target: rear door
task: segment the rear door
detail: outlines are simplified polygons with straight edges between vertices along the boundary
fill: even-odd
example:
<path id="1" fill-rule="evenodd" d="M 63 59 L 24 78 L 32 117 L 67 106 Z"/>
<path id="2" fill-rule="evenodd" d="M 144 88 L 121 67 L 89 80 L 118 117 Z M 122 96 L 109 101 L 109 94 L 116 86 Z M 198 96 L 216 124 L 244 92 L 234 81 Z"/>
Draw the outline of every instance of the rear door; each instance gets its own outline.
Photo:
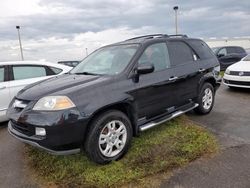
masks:
<path id="1" fill-rule="evenodd" d="M 37 82 L 44 79 L 48 78 L 47 75 L 47 70 L 46 72 L 47 67 L 46 66 L 32 65 L 14 65 L 12 66 L 11 67 L 11 79 L 9 87 L 10 87 L 10 95 L 11 99 L 22 89 L 27 85 L 33 83 Z"/>
<path id="2" fill-rule="evenodd" d="M 199 67 L 197 62 L 198 58 L 197 56 L 189 45 L 183 41 L 181 41 L 177 39 L 172 39 L 174 40 L 169 40 L 167 44 L 168 46 L 169 53 L 172 70 L 173 70 L 175 79 L 174 83 L 174 87 L 173 96 L 174 105 L 176 108 L 185 104 L 189 103 L 190 100 L 195 98 L 197 95 L 198 85 L 200 77 L 199 71 Z"/>
<path id="3" fill-rule="evenodd" d="M 8 67 L 6 66 L 0 66 L 0 121 L 2 118 L 2 116 L 5 116 L 5 113 L 7 109 L 10 102 L 10 94 L 9 90 L 8 73 Z"/>

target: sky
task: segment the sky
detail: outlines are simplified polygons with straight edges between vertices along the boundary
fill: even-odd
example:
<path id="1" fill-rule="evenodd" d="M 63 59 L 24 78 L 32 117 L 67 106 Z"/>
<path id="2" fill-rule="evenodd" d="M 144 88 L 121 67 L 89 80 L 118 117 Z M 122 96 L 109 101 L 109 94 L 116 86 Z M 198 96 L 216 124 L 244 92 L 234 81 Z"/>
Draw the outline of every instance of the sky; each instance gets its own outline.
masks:
<path id="1" fill-rule="evenodd" d="M 237 1 L 233 0 L 173 0 L 0 0 L 0 61 L 13 61 L 21 59 L 17 33 L 15 26 L 20 24 L 20 28 L 24 57 L 25 60 L 44 60 L 54 62 L 62 60 L 82 60 L 86 55 L 86 47 L 88 54 L 102 46 L 140 35 L 158 33 L 175 34 L 175 27 L 173 6 L 178 5 L 178 23 L 179 33 L 187 34 L 189 36 L 206 38 L 215 37 L 219 38 L 224 37 L 243 37 L 250 36 L 250 0 L 244 0 Z"/>

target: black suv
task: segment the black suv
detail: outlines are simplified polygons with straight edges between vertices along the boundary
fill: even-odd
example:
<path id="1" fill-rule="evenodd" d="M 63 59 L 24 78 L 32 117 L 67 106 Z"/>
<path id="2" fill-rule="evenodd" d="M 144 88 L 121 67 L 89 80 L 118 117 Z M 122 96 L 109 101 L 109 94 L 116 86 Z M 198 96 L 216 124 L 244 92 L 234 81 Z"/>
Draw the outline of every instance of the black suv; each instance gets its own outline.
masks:
<path id="1" fill-rule="evenodd" d="M 225 71 L 227 67 L 239 61 L 248 54 L 246 52 L 242 47 L 238 46 L 224 46 L 222 47 L 216 47 L 212 48 L 213 51 L 217 57 L 219 61 L 220 65 L 222 71 Z"/>
<path id="2" fill-rule="evenodd" d="M 186 36 L 172 36 L 159 34 L 138 37 L 100 48 L 87 57 L 68 74 L 56 77 L 31 85 L 20 91 L 10 104 L 7 114 L 10 119 L 8 129 L 10 134 L 22 141 L 55 154 L 71 154 L 84 149 L 89 158 L 98 163 L 104 164 L 122 157 L 127 151 L 131 142 L 132 136 L 178 116 L 193 109 L 200 114 L 208 114 L 213 107 L 215 92 L 221 81 L 219 74 L 220 69 L 218 60 L 206 43 L 199 39 L 193 39 Z"/>

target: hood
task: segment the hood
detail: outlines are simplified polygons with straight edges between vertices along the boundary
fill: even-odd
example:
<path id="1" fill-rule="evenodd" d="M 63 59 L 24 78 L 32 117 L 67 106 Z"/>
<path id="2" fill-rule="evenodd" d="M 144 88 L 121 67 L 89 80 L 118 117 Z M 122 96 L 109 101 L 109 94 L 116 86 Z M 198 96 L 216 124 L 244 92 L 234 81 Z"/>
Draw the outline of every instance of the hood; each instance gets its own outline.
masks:
<path id="1" fill-rule="evenodd" d="M 238 62 L 228 67 L 229 70 L 232 71 L 239 71 L 250 72 L 250 61 L 242 61 Z"/>
<path id="2" fill-rule="evenodd" d="M 52 94 L 55 93 L 58 95 L 66 95 L 66 94 L 65 90 L 73 92 L 78 89 L 86 87 L 86 86 L 91 84 L 96 81 L 99 82 L 102 80 L 100 76 L 88 75 L 65 74 L 60 76 L 54 77 L 53 78 L 38 82 L 35 83 L 27 86 L 17 94 L 17 98 L 25 100 L 38 100 L 42 97 L 50 95 L 54 95 Z M 75 87 L 78 86 L 80 87 Z"/>

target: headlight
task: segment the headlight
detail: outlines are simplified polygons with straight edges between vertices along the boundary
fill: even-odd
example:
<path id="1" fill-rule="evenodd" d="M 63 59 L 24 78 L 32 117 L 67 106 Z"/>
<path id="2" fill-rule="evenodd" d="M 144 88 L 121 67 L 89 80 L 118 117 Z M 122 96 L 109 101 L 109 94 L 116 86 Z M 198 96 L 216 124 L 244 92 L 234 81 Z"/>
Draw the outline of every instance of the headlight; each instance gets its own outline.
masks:
<path id="1" fill-rule="evenodd" d="M 225 72 L 225 74 L 231 75 L 230 74 L 230 70 L 227 68 Z"/>
<path id="2" fill-rule="evenodd" d="M 61 110 L 70 108 L 75 107 L 75 104 L 66 96 L 47 96 L 42 98 L 37 102 L 33 108 L 33 110 L 40 111 L 48 111 Z"/>
<path id="3" fill-rule="evenodd" d="M 213 71 L 215 76 L 219 76 L 220 72 L 220 66 L 215 66 L 217 67 L 214 67 Z"/>

